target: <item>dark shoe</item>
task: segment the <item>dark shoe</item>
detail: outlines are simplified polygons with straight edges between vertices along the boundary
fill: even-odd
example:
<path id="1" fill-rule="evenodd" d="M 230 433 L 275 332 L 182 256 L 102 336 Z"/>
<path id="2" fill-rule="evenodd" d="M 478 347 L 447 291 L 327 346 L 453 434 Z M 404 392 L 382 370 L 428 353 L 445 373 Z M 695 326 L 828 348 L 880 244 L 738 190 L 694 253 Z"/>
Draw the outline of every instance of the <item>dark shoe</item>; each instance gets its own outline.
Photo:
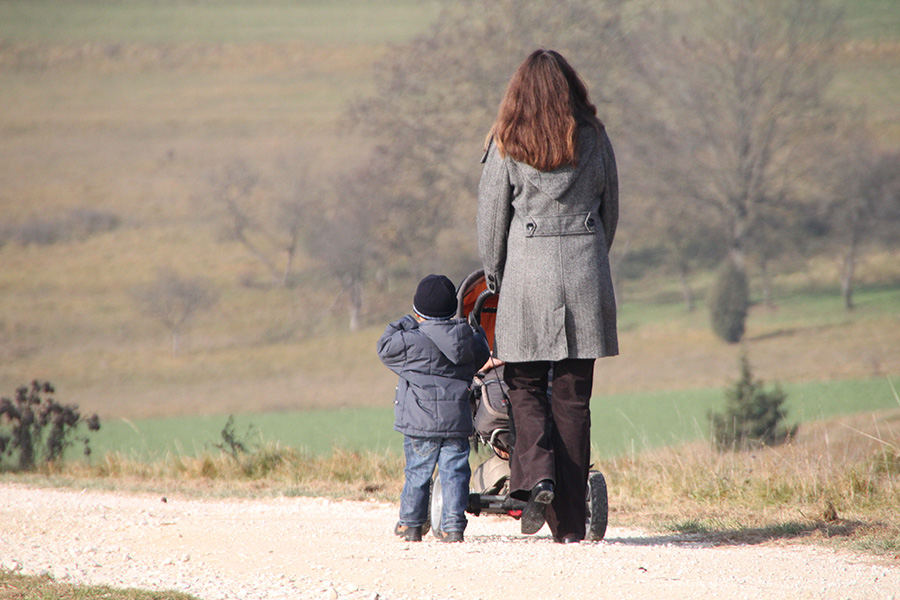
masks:
<path id="1" fill-rule="evenodd" d="M 395 525 L 394 534 L 400 538 L 412 542 L 422 542 L 422 526 L 417 526 L 413 527 L 405 526 L 399 522 Z"/>
<path id="2" fill-rule="evenodd" d="M 523 510 L 521 517 L 521 532 L 524 534 L 533 534 L 538 532 L 545 523 L 545 515 L 547 506 L 551 503 L 554 497 L 554 492 L 553 483 L 549 480 L 542 480 L 532 488 L 526 507 Z"/>
<path id="3" fill-rule="evenodd" d="M 442 542 L 447 543 L 458 543 L 464 541 L 464 537 L 463 532 L 459 531 L 452 531 L 450 532 L 443 532 L 442 536 L 438 539 Z"/>
<path id="4" fill-rule="evenodd" d="M 565 544 L 577 544 L 582 541 L 581 537 L 576 534 L 567 534 L 556 540 L 558 543 Z"/>

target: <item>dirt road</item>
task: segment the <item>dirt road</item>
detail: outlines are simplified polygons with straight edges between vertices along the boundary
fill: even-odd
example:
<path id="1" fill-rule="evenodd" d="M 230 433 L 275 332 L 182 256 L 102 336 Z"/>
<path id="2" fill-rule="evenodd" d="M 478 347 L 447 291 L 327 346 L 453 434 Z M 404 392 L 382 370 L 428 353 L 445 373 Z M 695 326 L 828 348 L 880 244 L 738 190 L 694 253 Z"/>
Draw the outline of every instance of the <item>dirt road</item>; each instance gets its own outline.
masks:
<path id="1" fill-rule="evenodd" d="M 545 528 L 535 536 L 522 536 L 511 518 L 471 517 L 464 544 L 442 544 L 429 535 L 423 543 L 405 543 L 391 535 L 398 507 L 390 504 L 295 498 L 240 500 L 201 500 L 153 495 L 38 489 L 16 484 L 0 484 L 0 568 L 34 574 L 47 572 L 61 581 L 154 589 L 177 589 L 205 599 L 312 599 L 395 600 L 414 599 L 534 599 L 627 598 L 900 599 L 900 567 L 873 558 L 809 546 L 710 546 L 685 537 L 663 536 L 612 527 L 603 542 L 564 546 L 552 542 Z"/>

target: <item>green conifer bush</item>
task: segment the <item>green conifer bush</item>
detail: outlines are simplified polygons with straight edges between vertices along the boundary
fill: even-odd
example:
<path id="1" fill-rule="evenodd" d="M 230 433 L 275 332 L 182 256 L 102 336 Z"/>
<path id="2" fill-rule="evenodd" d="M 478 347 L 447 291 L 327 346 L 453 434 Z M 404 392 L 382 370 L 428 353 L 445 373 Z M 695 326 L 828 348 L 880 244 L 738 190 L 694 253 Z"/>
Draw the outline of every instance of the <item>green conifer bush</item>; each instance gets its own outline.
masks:
<path id="1" fill-rule="evenodd" d="M 713 329 L 717 336 L 729 343 L 736 343 L 741 340 L 745 332 L 745 326 L 749 305 L 749 289 L 746 275 L 731 259 L 726 259 L 720 268 L 711 291 L 710 300 L 711 320 Z"/>
<path id="2" fill-rule="evenodd" d="M 726 393 L 726 404 L 724 413 L 710 412 L 711 434 L 714 445 L 720 450 L 740 450 L 767 445 L 775 445 L 783 443 L 794 437 L 799 429 L 797 424 L 789 426 L 785 424 L 786 410 L 783 406 L 787 395 L 778 385 L 767 391 L 762 381 L 754 378 L 749 361 L 745 355 L 741 356 L 741 376 Z"/>

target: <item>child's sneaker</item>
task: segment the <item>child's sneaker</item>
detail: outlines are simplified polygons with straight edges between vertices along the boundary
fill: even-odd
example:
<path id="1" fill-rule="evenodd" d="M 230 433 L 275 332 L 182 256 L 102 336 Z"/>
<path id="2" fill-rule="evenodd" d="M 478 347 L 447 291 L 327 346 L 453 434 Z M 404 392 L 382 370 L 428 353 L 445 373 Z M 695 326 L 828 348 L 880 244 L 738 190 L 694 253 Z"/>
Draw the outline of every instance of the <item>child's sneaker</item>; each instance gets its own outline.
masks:
<path id="1" fill-rule="evenodd" d="M 463 532 L 459 531 L 452 531 L 448 532 L 443 532 L 439 539 L 441 542 L 450 543 L 455 543 L 464 542 L 464 537 Z"/>
<path id="2" fill-rule="evenodd" d="M 422 526 L 417 526 L 413 527 L 405 526 L 399 522 L 395 525 L 394 534 L 402 539 L 412 542 L 418 542 L 422 541 Z"/>

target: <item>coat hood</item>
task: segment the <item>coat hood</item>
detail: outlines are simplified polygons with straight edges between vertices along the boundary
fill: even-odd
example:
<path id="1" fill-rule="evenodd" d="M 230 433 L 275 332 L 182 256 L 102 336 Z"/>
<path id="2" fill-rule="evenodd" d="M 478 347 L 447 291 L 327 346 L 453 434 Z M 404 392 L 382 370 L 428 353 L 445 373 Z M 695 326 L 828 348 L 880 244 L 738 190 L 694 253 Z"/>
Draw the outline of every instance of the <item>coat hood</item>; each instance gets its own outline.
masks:
<path id="1" fill-rule="evenodd" d="M 471 341 L 472 330 L 465 320 L 458 319 L 450 320 L 427 320 L 419 323 L 419 329 L 452 363 L 457 365 L 471 362 L 474 358 L 474 354 Z"/>
<path id="2" fill-rule="evenodd" d="M 540 171 L 524 163 L 518 163 L 528 184 L 536 188 L 552 199 L 557 200 L 563 197 L 566 193 L 579 178 L 584 171 L 597 147 L 597 137 L 596 130 L 591 126 L 581 126 L 579 130 L 578 148 L 579 148 L 578 166 L 574 167 L 570 165 L 561 167 L 549 172 Z"/>

